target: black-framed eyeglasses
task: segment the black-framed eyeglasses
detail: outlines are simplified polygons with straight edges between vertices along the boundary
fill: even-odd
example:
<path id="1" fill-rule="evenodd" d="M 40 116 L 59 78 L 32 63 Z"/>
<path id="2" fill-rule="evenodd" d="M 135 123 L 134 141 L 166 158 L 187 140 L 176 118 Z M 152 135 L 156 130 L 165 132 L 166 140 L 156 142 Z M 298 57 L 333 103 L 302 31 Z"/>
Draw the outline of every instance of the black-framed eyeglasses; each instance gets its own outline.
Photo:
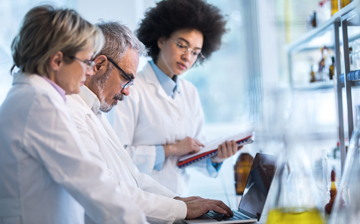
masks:
<path id="1" fill-rule="evenodd" d="M 75 59 L 85 64 L 87 69 L 89 70 L 87 71 L 91 71 L 95 65 L 95 61 L 93 60 L 83 60 L 78 58 L 74 56 L 66 56 L 71 59 Z"/>
<path id="2" fill-rule="evenodd" d="M 122 88 L 125 89 L 132 87 L 134 84 L 134 79 L 131 78 L 130 75 L 129 75 L 118 66 L 111 58 L 107 57 L 107 58 L 117 69 L 121 71 L 124 76 L 129 80 Z"/>
<path id="3" fill-rule="evenodd" d="M 182 54 L 185 54 L 190 51 L 192 56 L 196 57 L 196 60 L 205 58 L 200 49 L 194 49 L 189 47 L 189 46 L 182 44 L 179 42 L 171 38 L 176 45 L 179 50 Z"/>

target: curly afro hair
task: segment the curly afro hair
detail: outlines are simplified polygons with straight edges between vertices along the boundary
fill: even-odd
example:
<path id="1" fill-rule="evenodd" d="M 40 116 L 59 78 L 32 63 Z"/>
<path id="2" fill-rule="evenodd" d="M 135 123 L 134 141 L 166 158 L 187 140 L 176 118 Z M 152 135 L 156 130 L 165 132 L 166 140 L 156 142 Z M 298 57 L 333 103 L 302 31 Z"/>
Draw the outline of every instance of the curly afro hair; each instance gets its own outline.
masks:
<path id="1" fill-rule="evenodd" d="M 204 39 L 203 40 L 202 53 L 207 60 L 212 53 L 220 48 L 222 35 L 227 31 L 225 27 L 227 21 L 218 8 L 201 0 L 164 0 L 157 3 L 156 7 L 148 9 L 136 32 L 138 39 L 149 49 L 149 54 L 156 63 L 159 52 L 159 48 L 157 44 L 158 39 L 161 37 L 169 38 L 175 31 L 186 28 L 199 30 L 203 35 Z M 204 60 L 203 58 L 198 60 L 201 64 Z"/>

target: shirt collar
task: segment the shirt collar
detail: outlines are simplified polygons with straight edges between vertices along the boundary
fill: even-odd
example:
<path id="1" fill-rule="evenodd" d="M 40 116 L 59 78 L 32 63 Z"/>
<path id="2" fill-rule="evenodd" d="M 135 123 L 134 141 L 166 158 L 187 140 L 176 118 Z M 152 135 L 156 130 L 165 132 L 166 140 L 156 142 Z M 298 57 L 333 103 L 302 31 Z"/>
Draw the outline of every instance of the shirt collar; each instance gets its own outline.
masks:
<path id="1" fill-rule="evenodd" d="M 150 63 L 160 83 L 167 95 L 173 97 L 176 90 L 180 93 L 179 86 L 178 88 L 177 81 L 177 76 L 175 75 L 173 79 L 172 79 L 163 72 L 153 61 L 152 59 L 150 62 Z"/>
<path id="2" fill-rule="evenodd" d="M 100 107 L 100 102 L 98 98 L 87 86 L 83 85 L 80 89 L 80 93 L 79 94 L 80 96 L 96 115 L 99 111 Z"/>
<path id="3" fill-rule="evenodd" d="M 60 95 L 64 100 L 65 103 L 66 101 L 66 91 L 54 82 L 48 78 L 44 76 L 40 76 L 43 78 L 52 86 L 55 88 L 55 89 Z"/>

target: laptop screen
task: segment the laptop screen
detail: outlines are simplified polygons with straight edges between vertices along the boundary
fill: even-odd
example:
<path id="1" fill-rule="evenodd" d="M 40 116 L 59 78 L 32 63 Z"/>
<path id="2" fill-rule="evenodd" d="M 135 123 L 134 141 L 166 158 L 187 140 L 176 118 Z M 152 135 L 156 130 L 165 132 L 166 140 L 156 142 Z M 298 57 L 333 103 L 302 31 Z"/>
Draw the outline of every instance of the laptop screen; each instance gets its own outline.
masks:
<path id="1" fill-rule="evenodd" d="M 276 156 L 257 153 L 253 161 L 251 169 L 241 201 L 239 205 L 239 210 L 243 210 L 254 215 L 259 219 L 261 215 L 270 187 L 273 178 L 275 173 L 276 163 Z"/>

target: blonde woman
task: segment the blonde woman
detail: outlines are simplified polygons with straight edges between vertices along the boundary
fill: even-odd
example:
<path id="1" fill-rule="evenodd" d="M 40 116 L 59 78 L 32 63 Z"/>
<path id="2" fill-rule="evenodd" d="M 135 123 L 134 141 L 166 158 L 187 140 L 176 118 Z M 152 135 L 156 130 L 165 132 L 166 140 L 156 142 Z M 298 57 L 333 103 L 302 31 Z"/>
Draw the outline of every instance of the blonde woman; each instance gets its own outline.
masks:
<path id="1" fill-rule="evenodd" d="M 0 109 L 0 223 L 18 223 L 55 224 L 84 223 L 84 209 L 88 216 L 88 220 L 98 223 L 142 223 L 146 222 L 142 211 L 126 196 L 119 192 L 114 181 L 104 172 L 100 166 L 92 161 L 88 152 L 84 149 L 75 125 L 66 107 L 66 94 L 78 93 L 87 76 L 93 75 L 93 55 L 102 48 L 104 40 L 102 33 L 99 29 L 83 19 L 74 10 L 64 9 L 56 9 L 50 6 L 40 6 L 32 9 L 25 15 L 22 25 L 11 46 L 14 63 L 13 67 L 18 67 L 20 71 L 13 74 L 13 85 Z"/>

